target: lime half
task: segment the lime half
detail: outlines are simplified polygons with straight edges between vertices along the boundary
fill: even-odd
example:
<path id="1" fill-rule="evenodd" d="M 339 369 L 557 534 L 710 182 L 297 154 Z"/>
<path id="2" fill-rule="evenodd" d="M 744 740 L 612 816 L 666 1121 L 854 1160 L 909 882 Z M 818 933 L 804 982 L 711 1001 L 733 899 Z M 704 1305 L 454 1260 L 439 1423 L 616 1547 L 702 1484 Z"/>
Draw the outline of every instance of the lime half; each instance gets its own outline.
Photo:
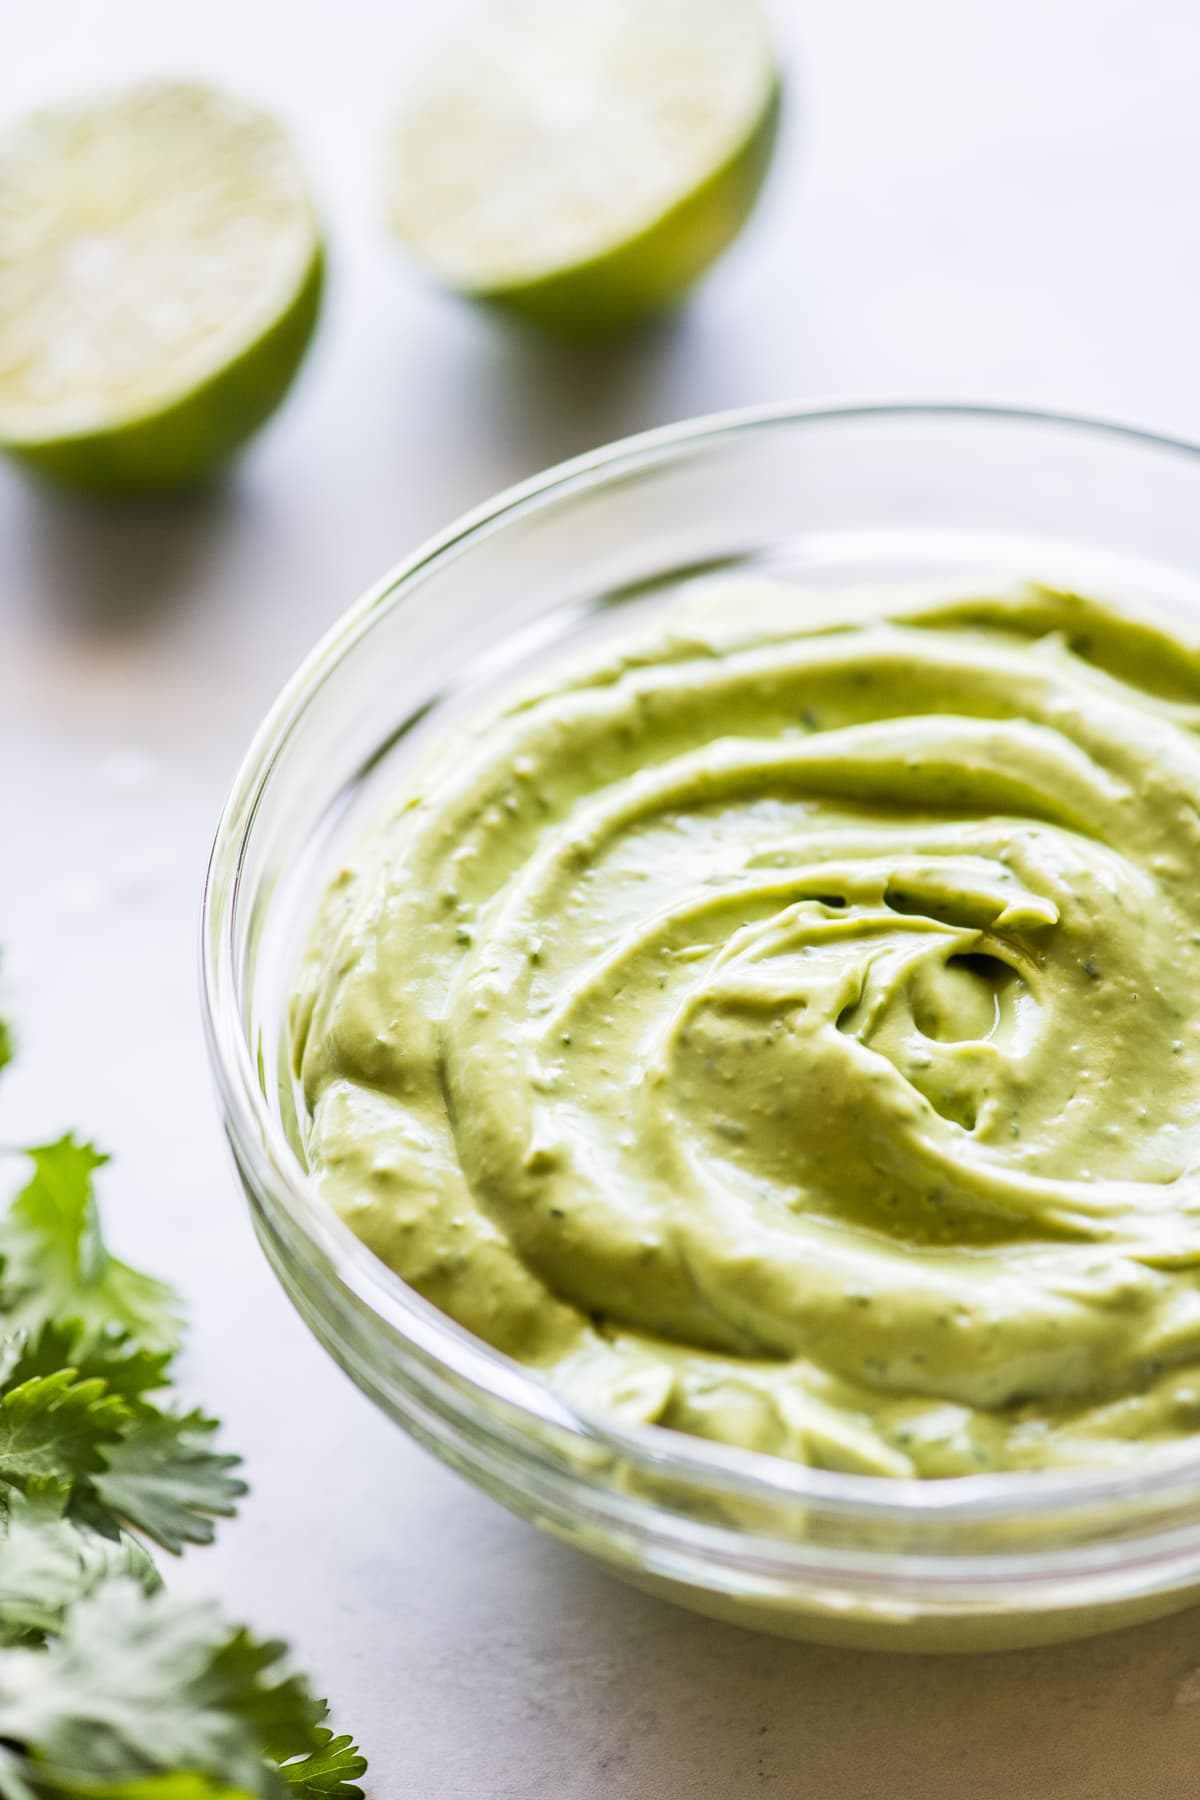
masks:
<path id="1" fill-rule="evenodd" d="M 615 329 L 676 301 L 733 238 L 750 212 L 770 160 L 778 111 L 780 76 L 765 21 L 754 0 L 499 0 L 444 52 L 411 94 L 390 142 L 386 201 L 392 226 L 414 256 L 445 284 L 473 298 L 493 301 L 564 332 L 583 334 Z"/>
<path id="2" fill-rule="evenodd" d="M 194 482 L 223 462 L 276 408 L 298 368 L 317 319 L 322 269 L 321 243 L 304 174 L 286 136 L 267 116 L 221 93 L 195 85 L 158 83 L 98 102 L 35 114 L 0 136 L 0 446 L 40 473 L 96 492 L 152 492 Z"/>

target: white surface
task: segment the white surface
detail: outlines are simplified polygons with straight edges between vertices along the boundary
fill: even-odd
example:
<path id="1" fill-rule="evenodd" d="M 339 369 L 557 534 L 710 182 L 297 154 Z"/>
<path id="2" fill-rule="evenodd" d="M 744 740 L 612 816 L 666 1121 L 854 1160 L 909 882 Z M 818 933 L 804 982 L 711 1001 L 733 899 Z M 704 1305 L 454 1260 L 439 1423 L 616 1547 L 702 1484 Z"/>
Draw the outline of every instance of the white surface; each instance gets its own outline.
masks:
<path id="1" fill-rule="evenodd" d="M 1200 1707 L 1172 1703 L 1200 1653 L 1196 1615 L 1075 1649 L 971 1662 L 881 1660 L 789 1646 L 696 1620 L 625 1590 L 498 1510 L 412 1447 L 350 1388 L 291 1314 L 254 1245 L 217 1128 L 201 1049 L 194 979 L 195 916 L 207 844 L 224 791 L 258 716 L 301 654 L 364 584 L 468 503 L 560 456 L 650 424 L 745 401 L 867 391 L 986 395 L 1083 407 L 1199 436 L 1200 114 L 1195 98 L 1200 16 L 1188 1 L 815 0 L 776 9 L 792 63 L 791 112 L 775 178 L 757 222 L 677 326 L 624 349 L 579 356 L 541 349 L 420 289 L 375 224 L 372 178 L 379 124 L 434 8 L 363 0 L 207 0 L 204 6 L 118 0 L 9 0 L 3 14 L 0 110 L 142 71 L 214 73 L 278 107 L 308 149 L 331 229 L 334 279 L 319 345 L 287 411 L 221 493 L 152 510 L 106 513 L 42 495 L 0 470 L 0 761 L 5 789 L 0 938 L 9 950 L 4 999 L 21 1027 L 22 1061 L 0 1091 L 0 1142 L 81 1127 L 119 1153 L 104 1192 L 117 1241 L 185 1288 L 195 1321 L 187 1378 L 247 1454 L 254 1491 L 241 1520 L 170 1575 L 293 1640 L 373 1759 L 372 1793 L 388 1800 L 736 1800 L 759 1791 L 782 1800 L 1118 1800 L 1192 1800 L 1200 1784 Z"/>

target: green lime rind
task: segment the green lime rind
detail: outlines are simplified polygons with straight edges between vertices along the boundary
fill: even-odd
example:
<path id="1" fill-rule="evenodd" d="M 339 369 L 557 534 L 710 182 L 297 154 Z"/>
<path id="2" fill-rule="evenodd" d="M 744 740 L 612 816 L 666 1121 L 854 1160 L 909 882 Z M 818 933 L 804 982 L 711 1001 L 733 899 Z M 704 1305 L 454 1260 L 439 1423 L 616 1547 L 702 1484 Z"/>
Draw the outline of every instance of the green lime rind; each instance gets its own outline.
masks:
<path id="1" fill-rule="evenodd" d="M 318 247 L 294 303 L 265 333 L 203 382 L 149 417 L 86 433 L 38 442 L 10 442 L 0 445 L 13 462 L 56 484 L 103 497 L 163 493 L 197 485 L 227 463 L 277 410 L 302 364 L 318 319 L 324 282 L 324 255 Z"/>
<path id="2" fill-rule="evenodd" d="M 435 282 L 471 301 L 492 305 L 567 337 L 594 337 L 624 329 L 679 302 L 743 227 L 757 200 L 777 141 L 783 84 L 767 20 L 757 0 L 573 0 L 492 0 L 472 27 L 434 60 L 414 86 L 394 125 L 385 174 L 388 218 L 396 237 Z"/>
<path id="3" fill-rule="evenodd" d="M 324 251 L 307 184 L 288 137 L 269 117 L 218 91 L 187 83 L 157 83 L 101 100 L 31 116 L 0 138 L 0 450 L 36 477 L 100 496 L 162 493 L 200 483 L 227 462 L 277 409 L 295 378 L 318 322 L 324 281 Z"/>
<path id="4" fill-rule="evenodd" d="M 782 108 L 782 83 L 777 79 L 759 122 L 741 147 L 703 183 L 636 237 L 604 255 L 525 285 L 468 292 L 465 297 L 503 310 L 567 338 L 587 338 L 615 333 L 677 306 L 741 231 L 756 204 L 772 160 Z"/>
<path id="5" fill-rule="evenodd" d="M 152 415 L 104 429 L 37 442 L 8 442 L 2 446 L 12 461 L 57 484 L 100 495 L 127 495 L 163 493 L 197 484 L 223 466 L 276 411 L 297 374 L 318 321 L 324 278 L 324 256 L 318 247 L 294 302 L 259 338 L 205 380 Z"/>

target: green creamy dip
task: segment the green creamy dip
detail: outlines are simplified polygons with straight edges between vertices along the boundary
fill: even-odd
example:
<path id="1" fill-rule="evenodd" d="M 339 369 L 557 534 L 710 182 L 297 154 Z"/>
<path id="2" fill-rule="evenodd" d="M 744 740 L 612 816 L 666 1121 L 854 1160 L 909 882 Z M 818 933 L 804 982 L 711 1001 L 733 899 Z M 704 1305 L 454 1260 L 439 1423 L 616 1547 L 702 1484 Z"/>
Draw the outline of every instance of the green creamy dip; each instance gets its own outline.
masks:
<path id="1" fill-rule="evenodd" d="M 297 977 L 290 1024 L 308 1160 L 329 1203 L 388 1265 L 453 1318 L 584 1406 L 833 1469 L 927 1477 L 1127 1458 L 1200 1429 L 1200 652 L 1162 628 L 1046 588 L 944 602 L 901 595 L 819 602 L 795 589 L 766 585 L 708 588 L 517 696 L 429 758 L 329 889 Z"/>

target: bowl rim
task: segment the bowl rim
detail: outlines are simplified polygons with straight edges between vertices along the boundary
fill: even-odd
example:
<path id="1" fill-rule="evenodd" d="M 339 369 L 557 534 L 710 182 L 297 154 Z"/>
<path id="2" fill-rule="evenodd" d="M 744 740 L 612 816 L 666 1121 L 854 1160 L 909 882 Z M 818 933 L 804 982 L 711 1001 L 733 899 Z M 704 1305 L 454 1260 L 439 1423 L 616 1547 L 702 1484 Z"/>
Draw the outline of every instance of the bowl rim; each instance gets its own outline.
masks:
<path id="1" fill-rule="evenodd" d="M 959 1526 L 1121 1507 L 1121 1503 L 1200 1503 L 1200 1451 L 1181 1445 L 1147 1452 L 1132 1465 L 999 1472 L 941 1478 L 885 1477 L 825 1470 L 651 1425 L 628 1424 L 572 1406 L 536 1374 L 476 1337 L 419 1295 L 369 1249 L 320 1197 L 265 1101 L 254 1049 L 243 1027 L 237 948 L 237 908 L 242 875 L 261 800 L 312 699 L 381 616 L 404 604 L 427 570 L 540 504 L 669 460 L 677 453 L 745 432 L 847 423 L 1029 427 L 1200 462 L 1200 443 L 1091 414 L 990 401 L 868 397 L 760 404 L 706 414 L 617 439 L 519 481 L 465 512 L 398 561 L 343 612 L 316 642 L 273 701 L 244 754 L 219 817 L 205 878 L 200 923 L 200 989 L 204 1037 L 227 1135 L 243 1174 L 280 1209 L 318 1264 L 320 1275 L 353 1295 L 392 1338 L 449 1374 L 478 1404 L 500 1406 L 531 1428 L 558 1433 L 640 1470 L 752 1502 L 793 1504 L 853 1518 Z"/>

